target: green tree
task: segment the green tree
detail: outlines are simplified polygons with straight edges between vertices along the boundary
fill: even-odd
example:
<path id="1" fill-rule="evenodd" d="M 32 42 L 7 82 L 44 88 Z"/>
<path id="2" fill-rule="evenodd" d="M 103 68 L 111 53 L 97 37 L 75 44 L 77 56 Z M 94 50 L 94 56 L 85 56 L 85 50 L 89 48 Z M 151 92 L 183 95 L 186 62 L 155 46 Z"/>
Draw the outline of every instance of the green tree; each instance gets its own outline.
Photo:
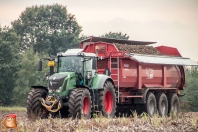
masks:
<path id="1" fill-rule="evenodd" d="M 26 10 L 22 12 L 18 20 L 15 20 L 12 24 L 13 27 L 17 34 L 21 36 L 20 49 L 22 51 L 24 51 L 30 47 L 33 46 L 33 48 L 34 52 L 38 52 L 40 54 L 47 53 L 54 54 L 54 55 L 58 52 L 66 51 L 68 48 L 77 47 L 78 47 L 79 41 L 79 35 L 82 31 L 80 26 L 78 24 L 76 19 L 74 15 L 71 14 L 67 12 L 66 6 L 56 4 L 54 5 L 50 5 L 34 6 L 26 8 Z"/>
<path id="2" fill-rule="evenodd" d="M 18 73 L 18 77 L 16 80 L 16 84 L 13 90 L 14 95 L 13 96 L 12 100 L 12 104 L 16 106 L 25 106 L 26 102 L 27 95 L 31 88 L 31 86 L 46 86 L 45 70 L 46 71 L 50 71 L 47 69 L 47 65 L 44 65 L 44 67 L 43 71 L 38 71 L 38 62 L 39 58 L 38 53 L 34 54 L 33 49 L 33 48 L 28 49 L 30 50 L 26 50 L 26 52 L 22 54 L 21 67 Z"/>
<path id="3" fill-rule="evenodd" d="M 186 72 L 186 89 L 182 92 L 185 93 L 185 96 L 182 97 L 181 100 L 184 107 L 183 108 L 184 110 L 191 111 L 198 111 L 198 67 L 196 66 L 192 66 L 192 67 L 187 69 Z"/>
<path id="4" fill-rule="evenodd" d="M 101 37 L 111 38 L 118 39 L 124 39 L 128 40 L 129 38 L 130 37 L 126 34 L 122 34 L 121 32 L 111 32 L 107 33 L 103 34 L 105 35 L 101 35 Z"/>
<path id="5" fill-rule="evenodd" d="M 20 58 L 18 45 L 19 39 L 15 33 L 14 34 L 13 30 L 7 27 L 4 27 L 2 30 L 0 27 L 0 64 L 1 62 L 0 69 L 0 89 L 1 87 L 0 94 L 0 100 L 3 104 L 4 105 L 11 105 L 12 91 L 15 86 L 15 81 L 17 77 L 17 72 L 19 68 L 20 65 L 19 64 Z"/>

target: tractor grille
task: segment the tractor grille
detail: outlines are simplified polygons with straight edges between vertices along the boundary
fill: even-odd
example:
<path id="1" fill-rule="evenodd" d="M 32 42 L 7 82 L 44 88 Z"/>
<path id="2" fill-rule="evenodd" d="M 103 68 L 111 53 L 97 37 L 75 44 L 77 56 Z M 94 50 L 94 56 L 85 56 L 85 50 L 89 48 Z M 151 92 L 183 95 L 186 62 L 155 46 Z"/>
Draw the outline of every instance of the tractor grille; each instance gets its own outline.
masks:
<path id="1" fill-rule="evenodd" d="M 53 80 L 49 82 L 49 88 L 52 89 L 57 89 L 62 86 L 64 79 L 63 77 L 62 79 L 58 80 L 53 81 L 55 80 Z"/>

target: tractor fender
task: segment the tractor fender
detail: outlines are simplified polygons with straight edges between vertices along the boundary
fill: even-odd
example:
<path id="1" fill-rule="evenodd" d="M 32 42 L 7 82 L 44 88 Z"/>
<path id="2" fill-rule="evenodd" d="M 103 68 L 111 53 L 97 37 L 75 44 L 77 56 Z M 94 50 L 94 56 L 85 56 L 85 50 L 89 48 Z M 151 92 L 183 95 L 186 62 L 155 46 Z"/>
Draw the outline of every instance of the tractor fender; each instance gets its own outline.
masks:
<path id="1" fill-rule="evenodd" d="M 110 79 L 112 78 L 108 76 L 103 74 L 98 74 L 98 75 L 94 77 L 93 82 L 93 84 L 91 88 L 89 88 L 90 90 L 91 95 L 92 93 L 94 108 L 93 106 L 93 111 L 99 111 L 99 90 L 102 90 L 106 81 L 111 81 L 114 86 L 114 83 L 112 79 Z"/>
<path id="2" fill-rule="evenodd" d="M 41 86 L 31 86 L 31 88 L 36 89 L 43 89 L 48 91 L 47 87 Z"/>
<path id="3" fill-rule="evenodd" d="M 107 76 L 108 75 L 100 74 L 102 75 L 98 75 L 94 78 L 93 83 L 92 89 L 93 88 L 94 89 L 103 89 L 104 83 L 108 80 L 112 82 L 114 86 L 114 83 L 111 77 Z"/>

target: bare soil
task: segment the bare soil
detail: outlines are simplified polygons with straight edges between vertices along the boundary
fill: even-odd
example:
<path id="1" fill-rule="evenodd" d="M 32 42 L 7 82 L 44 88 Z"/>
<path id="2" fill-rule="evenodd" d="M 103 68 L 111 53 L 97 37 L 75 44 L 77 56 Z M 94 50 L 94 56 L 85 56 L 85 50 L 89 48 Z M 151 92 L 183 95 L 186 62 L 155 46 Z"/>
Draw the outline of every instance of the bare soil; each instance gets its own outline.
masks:
<path id="1" fill-rule="evenodd" d="M 151 118 L 144 114 L 140 117 L 137 116 L 137 114 L 132 114 L 134 115 L 129 117 L 111 118 L 107 118 L 100 116 L 96 116 L 95 118 L 89 119 L 73 119 L 69 118 L 61 119 L 60 118 L 54 119 L 51 118 L 47 119 L 42 119 L 32 120 L 28 119 L 26 113 L 24 112 L 16 112 L 17 116 L 18 126 L 19 131 L 26 132 L 151 132 L 155 131 L 159 132 L 163 131 L 164 132 L 191 132 L 198 131 L 198 113 L 188 112 L 190 113 L 180 113 L 178 117 L 172 117 L 174 116 L 166 117 L 158 117 L 157 115 Z M 5 112 L 1 112 L 0 115 L 0 121 L 2 121 L 3 120 L 5 115 L 9 114 L 11 113 Z M 0 132 L 4 132 L 5 130 L 1 123 Z M 9 130 L 11 131 L 15 131 L 14 128 L 13 130 Z"/>

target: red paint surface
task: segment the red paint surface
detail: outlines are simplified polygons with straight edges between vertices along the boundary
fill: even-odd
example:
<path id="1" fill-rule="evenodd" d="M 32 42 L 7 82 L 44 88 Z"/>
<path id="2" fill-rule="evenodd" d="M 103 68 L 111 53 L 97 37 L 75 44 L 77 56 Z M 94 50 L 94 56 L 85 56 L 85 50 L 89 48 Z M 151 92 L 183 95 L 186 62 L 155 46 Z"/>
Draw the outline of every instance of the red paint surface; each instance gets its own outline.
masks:
<path id="1" fill-rule="evenodd" d="M 112 112 L 113 108 L 113 97 L 110 91 L 107 91 L 105 95 L 105 101 L 104 99 L 105 109 L 108 114 L 110 114 Z"/>
<path id="2" fill-rule="evenodd" d="M 154 47 L 162 53 L 162 54 L 169 55 L 180 56 L 181 58 L 181 55 L 177 49 L 173 47 L 163 46 L 157 46 L 159 47 Z"/>
<path id="3" fill-rule="evenodd" d="M 84 114 L 88 114 L 90 106 L 89 102 L 88 97 L 85 97 L 83 101 L 83 112 Z"/>
<path id="4" fill-rule="evenodd" d="M 112 62 L 116 61 L 117 58 L 119 58 L 119 91 L 124 92 L 127 88 L 127 92 L 134 91 L 132 90 L 145 88 L 162 89 L 171 89 L 175 88 L 180 90 L 184 89 L 185 79 L 185 70 L 183 66 L 179 67 L 174 65 L 150 64 L 140 63 L 126 55 L 126 53 L 118 50 L 114 44 L 111 44 L 103 42 L 97 42 L 93 43 L 86 45 L 86 46 L 83 51 L 84 52 L 88 52 L 95 53 L 99 56 L 98 57 L 103 59 L 98 60 L 98 72 L 99 74 L 103 74 L 106 68 L 111 69 L 111 78 L 115 81 L 114 82 L 115 86 L 118 87 L 118 75 L 118 70 L 116 69 L 117 65 L 112 65 L 111 63 L 111 68 L 110 67 L 110 55 L 111 57 Z M 163 46 L 159 47 L 156 48 L 163 53 L 167 55 L 174 55 L 181 56 L 177 49 L 175 48 Z M 98 47 L 98 50 L 96 50 L 96 47 Z M 131 95 L 130 93 L 127 94 Z"/>

